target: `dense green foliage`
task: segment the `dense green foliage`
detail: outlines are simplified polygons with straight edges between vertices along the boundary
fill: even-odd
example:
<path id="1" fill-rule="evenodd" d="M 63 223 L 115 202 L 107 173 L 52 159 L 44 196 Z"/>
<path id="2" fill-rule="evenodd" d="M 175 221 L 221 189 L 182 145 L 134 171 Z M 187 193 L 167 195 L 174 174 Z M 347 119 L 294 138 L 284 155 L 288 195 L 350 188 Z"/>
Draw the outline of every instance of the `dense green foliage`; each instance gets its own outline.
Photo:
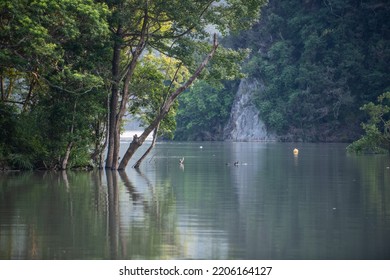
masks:
<path id="1" fill-rule="evenodd" d="M 386 124 L 376 123 L 375 110 L 386 107 L 386 103 L 374 104 L 380 94 L 390 89 L 390 28 L 388 7 L 379 0 L 362 1 L 350 0 L 271 1 L 262 12 L 262 19 L 251 29 L 242 33 L 237 31 L 249 28 L 259 16 L 264 0 L 188 1 L 149 1 L 127 0 L 114 1 L 84 0 L 27 0 L 13 1 L 9 0 L 0 2 L 0 168 L 65 168 L 90 165 L 101 165 L 106 143 L 114 139 L 118 151 L 120 127 L 127 108 L 131 113 L 139 115 L 145 125 L 152 123 L 157 117 L 169 95 L 184 84 L 210 51 L 209 30 L 211 24 L 223 35 L 229 35 L 222 43 L 197 83 L 182 96 L 179 107 L 176 100 L 160 126 L 160 134 L 172 137 L 177 122 L 176 139 L 197 140 L 222 140 L 223 128 L 228 119 L 238 82 L 233 80 L 242 77 L 240 63 L 244 59 L 243 69 L 247 76 L 264 84 L 265 91 L 256 93 L 256 102 L 262 117 L 269 129 L 277 132 L 282 140 L 325 141 L 349 141 L 361 135 L 360 123 L 365 122 L 363 128 L 372 139 L 379 133 L 386 138 Z M 370 120 L 358 109 L 364 105 Z M 385 148 L 382 139 L 378 145 Z M 112 152 L 113 160 L 119 158 Z"/>
<path id="2" fill-rule="evenodd" d="M 237 82 L 225 82 L 222 87 L 213 86 L 203 80 L 194 85 L 192 89 L 183 94 L 180 99 L 179 108 L 177 119 L 178 122 L 175 134 L 175 140 L 223 140 L 223 128 L 230 115 L 230 111 L 237 88 Z"/>
<path id="3" fill-rule="evenodd" d="M 108 147 L 106 167 L 114 169 L 118 168 L 120 131 L 127 108 L 140 116 L 146 125 L 156 119 L 168 95 L 183 86 L 211 50 L 209 29 L 211 25 L 222 34 L 250 27 L 258 19 L 260 8 L 267 0 L 227 0 L 222 2 L 217 0 L 153 1 L 123 0 L 23 0 L 17 1 L 5 0 L 0 2 L 0 129 L 0 168 L 16 168 L 29 169 L 33 168 L 66 169 L 71 167 L 96 165 L 101 166 L 105 147 Z M 245 51 L 226 49 L 220 47 L 207 71 L 201 71 L 195 76 L 216 82 L 223 77 L 233 79 L 241 73 L 237 61 L 245 55 Z M 171 102 L 169 108 L 170 112 L 160 124 L 160 132 L 172 138 L 178 102 Z M 159 57 L 174 62 L 169 70 L 166 64 L 157 61 Z M 155 61 L 147 62 L 146 51 L 155 57 Z M 218 45 L 214 39 L 213 53 Z"/>
<path id="4" fill-rule="evenodd" d="M 390 27 L 388 7 L 381 1 L 357 1 L 353 0 L 321 1 L 313 0 L 309 1 L 272 1 L 263 13 L 262 21 L 250 31 L 232 39 L 234 43 L 241 47 L 243 42 L 254 50 L 253 55 L 247 65 L 248 75 L 263 81 L 266 86 L 265 92 L 258 94 L 257 105 L 267 125 L 290 140 L 327 141 L 346 141 L 356 136 L 357 128 L 361 120 L 359 109 L 364 103 L 371 101 L 390 87 L 390 64 Z"/>
<path id="5" fill-rule="evenodd" d="M 359 124 L 364 120 L 364 116 L 359 109 L 363 104 L 374 101 L 380 94 L 390 89 L 390 19 L 389 7 L 381 0 L 360 1 L 352 0 L 334 0 L 330 1 L 314 0 L 301 1 L 295 0 L 271 0 L 263 10 L 261 20 L 250 30 L 228 37 L 223 45 L 235 48 L 251 48 L 251 55 L 243 67 L 250 78 L 256 79 L 265 85 L 265 90 L 256 94 L 256 102 L 262 118 L 269 129 L 277 132 L 282 140 L 325 141 L 350 141 L 355 139 L 362 133 Z M 192 118 L 203 120 L 204 114 L 202 112 Z M 195 104 L 198 96 L 193 95 Z"/>
<path id="6" fill-rule="evenodd" d="M 96 125 L 104 119 L 105 98 L 104 80 L 100 73 L 104 72 L 104 65 L 109 54 L 104 44 L 108 38 L 108 27 L 105 20 L 108 11 L 104 5 L 96 4 L 92 0 L 58 1 L 46 0 L 44 1 L 2 1 L 0 5 L 0 39 L 1 43 L 0 54 L 0 81 L 1 87 L 0 114 L 1 124 L 0 155 L 2 162 L 10 167 L 27 169 L 36 168 L 60 168 L 63 164 L 67 167 L 89 164 L 95 143 L 101 141 L 101 135 Z"/>
<path id="7" fill-rule="evenodd" d="M 235 77 L 239 72 L 237 57 L 241 57 L 245 52 L 225 49 L 219 46 L 217 34 L 210 34 L 211 27 L 222 35 L 245 28 L 249 28 L 259 17 L 260 8 L 267 0 L 212 0 L 148 1 L 123 0 L 119 1 L 106 1 L 112 12 L 109 19 L 109 23 L 113 38 L 112 47 L 113 53 L 111 79 L 111 89 L 109 117 L 108 146 L 105 167 L 112 169 L 124 169 L 138 148 L 142 145 L 149 134 L 156 131 L 161 122 L 176 102 L 176 98 L 198 78 L 216 80 Z M 136 70 L 145 51 L 152 51 L 154 55 L 161 54 L 177 60 L 190 71 L 191 76 L 178 87 L 167 92 L 167 97 L 156 112 L 158 112 L 140 136 L 133 140 L 119 162 L 120 128 L 129 101 L 133 100 L 133 92 L 129 91 L 134 86 Z"/>
<path id="8" fill-rule="evenodd" d="M 348 151 L 353 152 L 362 153 L 360 152 L 371 153 L 379 153 L 390 152 L 390 92 L 386 92 L 378 97 L 377 103 L 375 104 L 371 102 L 365 105 L 360 109 L 368 113 L 369 117 L 368 121 L 362 124 L 365 134 L 358 140 L 354 142 L 348 146 Z"/>
<path id="9" fill-rule="evenodd" d="M 150 124 L 159 113 L 161 107 L 168 96 L 169 91 L 176 89 L 184 80 L 188 79 L 189 74 L 188 69 L 180 65 L 179 61 L 161 54 L 160 58 L 148 53 L 140 62 L 135 73 L 131 89 L 133 93 L 131 105 L 128 109 L 131 114 L 139 117 L 141 121 L 141 125 L 145 127 Z M 176 128 L 176 119 L 177 101 L 160 124 L 158 135 L 171 139 Z"/>
<path id="10" fill-rule="evenodd" d="M 207 73 L 202 81 L 194 84 L 192 88 L 182 95 L 179 101 L 179 108 L 177 116 L 177 128 L 175 135 L 175 140 L 223 140 L 223 134 L 224 126 L 228 120 L 231 108 L 239 82 L 239 78 L 244 77 L 241 66 L 239 67 L 248 55 L 250 50 L 243 48 L 237 48 L 240 52 L 235 52 L 230 48 L 226 48 L 219 52 L 219 57 L 211 61 L 213 73 Z M 234 67 L 226 67 L 226 65 L 231 65 Z"/>

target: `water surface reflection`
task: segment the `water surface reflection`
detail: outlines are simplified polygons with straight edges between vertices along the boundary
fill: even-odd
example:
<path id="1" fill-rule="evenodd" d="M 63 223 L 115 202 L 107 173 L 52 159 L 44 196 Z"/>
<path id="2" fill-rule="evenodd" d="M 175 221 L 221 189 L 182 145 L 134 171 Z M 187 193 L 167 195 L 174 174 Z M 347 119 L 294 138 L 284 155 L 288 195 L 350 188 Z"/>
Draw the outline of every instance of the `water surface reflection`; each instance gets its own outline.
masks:
<path id="1" fill-rule="evenodd" d="M 301 144 L 299 156 L 295 158 L 292 153 L 293 145 L 277 143 L 204 143 L 202 150 L 197 143 L 160 143 L 153 154 L 140 171 L 129 169 L 124 172 L 109 171 L 79 172 L 8 172 L 0 175 L 0 259 L 390 259 L 390 173 L 388 156 L 349 156 L 345 154 L 345 145 L 329 144 Z M 179 166 L 179 158 L 185 156 L 185 166 Z M 236 161 L 240 162 L 238 166 L 231 164 Z"/>

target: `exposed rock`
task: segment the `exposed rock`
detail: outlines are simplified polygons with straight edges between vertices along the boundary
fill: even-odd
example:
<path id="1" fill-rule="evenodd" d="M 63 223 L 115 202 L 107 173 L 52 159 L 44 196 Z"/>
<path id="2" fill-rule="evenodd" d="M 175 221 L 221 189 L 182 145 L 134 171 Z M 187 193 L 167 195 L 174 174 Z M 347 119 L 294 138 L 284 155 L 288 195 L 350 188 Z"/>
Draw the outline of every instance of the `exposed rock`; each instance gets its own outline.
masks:
<path id="1" fill-rule="evenodd" d="M 268 132 L 264 123 L 260 118 L 258 110 L 253 102 L 254 98 L 254 94 L 263 91 L 264 85 L 256 80 L 252 79 L 242 79 L 239 86 L 232 108 L 230 118 L 224 130 L 224 140 L 241 141 L 272 141 L 276 140 L 275 134 Z"/>

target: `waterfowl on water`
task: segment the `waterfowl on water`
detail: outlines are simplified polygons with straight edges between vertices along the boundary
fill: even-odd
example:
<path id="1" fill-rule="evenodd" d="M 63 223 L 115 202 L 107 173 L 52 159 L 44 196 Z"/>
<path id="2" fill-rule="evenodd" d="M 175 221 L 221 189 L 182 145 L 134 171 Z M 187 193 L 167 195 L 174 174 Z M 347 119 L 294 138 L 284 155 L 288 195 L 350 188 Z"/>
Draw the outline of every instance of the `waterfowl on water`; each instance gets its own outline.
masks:
<path id="1" fill-rule="evenodd" d="M 239 165 L 239 161 L 235 161 L 233 164 L 234 166 L 238 166 Z M 232 164 L 228 162 L 226 163 L 225 164 L 225 165 L 229 166 Z"/>
<path id="2" fill-rule="evenodd" d="M 298 155 L 299 151 L 296 147 L 293 151 L 294 156 L 295 155 Z"/>
<path id="3" fill-rule="evenodd" d="M 184 156 L 183 158 L 179 159 L 179 164 L 184 164 Z"/>

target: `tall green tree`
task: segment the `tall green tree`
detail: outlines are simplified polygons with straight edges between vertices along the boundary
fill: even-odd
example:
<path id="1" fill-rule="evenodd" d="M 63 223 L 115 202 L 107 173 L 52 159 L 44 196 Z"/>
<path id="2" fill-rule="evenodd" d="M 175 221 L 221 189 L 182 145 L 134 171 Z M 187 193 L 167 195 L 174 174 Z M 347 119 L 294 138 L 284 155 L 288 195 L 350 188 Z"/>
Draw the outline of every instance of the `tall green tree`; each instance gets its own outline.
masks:
<path id="1" fill-rule="evenodd" d="M 0 107 L 12 112 L 16 117 L 12 127 L 4 127 L 9 131 L 6 157 L 17 167 L 38 167 L 67 169 L 71 160 L 75 165 L 80 154 L 89 154 L 94 139 L 85 136 L 94 134 L 93 125 L 105 115 L 100 112 L 105 109 L 104 68 L 110 51 L 105 47 L 108 37 L 108 25 L 105 19 L 108 13 L 107 7 L 90 0 L 63 0 L 59 1 L 47 0 L 38 1 L 25 0 L 23 1 L 1 1 L 0 6 L 0 88 L 1 94 Z"/>
<path id="2" fill-rule="evenodd" d="M 178 60 L 166 56 L 161 53 L 158 57 L 150 53 L 144 56 L 136 70 L 131 89 L 134 94 L 129 109 L 130 113 L 139 117 L 143 126 L 147 128 L 159 114 L 169 96 L 170 91 L 177 89 L 189 76 L 188 69 L 182 66 Z M 175 118 L 177 107 L 177 101 L 153 131 L 153 137 L 151 145 L 136 163 L 133 167 L 138 168 L 142 162 L 144 158 L 148 155 L 155 145 L 158 136 L 164 136 L 168 138 L 173 138 L 173 134 L 176 128 L 176 122 Z"/>
<path id="3" fill-rule="evenodd" d="M 131 146 L 119 165 L 118 157 L 120 141 L 120 128 L 131 94 L 129 89 L 132 82 L 135 69 L 140 58 L 145 49 L 152 49 L 179 60 L 191 71 L 202 70 L 205 66 L 197 69 L 197 64 L 210 50 L 204 40 L 210 37 L 208 30 L 212 25 L 223 34 L 236 31 L 243 28 L 248 28 L 258 17 L 261 6 L 267 1 L 261 0 L 243 1 L 239 0 L 217 1 L 210 0 L 184 1 L 151 1 L 121 0 L 119 1 L 105 1 L 109 7 L 112 13 L 109 23 L 112 34 L 112 48 L 113 52 L 112 61 L 111 93 L 109 119 L 108 149 L 106 163 L 106 167 L 113 169 L 124 168 L 134 152 L 154 129 L 146 129 L 145 133 Z M 216 63 L 215 70 L 223 70 L 227 75 L 226 69 L 237 70 L 232 64 L 228 65 L 229 59 L 221 55 L 220 63 Z M 155 127 L 161 120 L 156 120 Z M 169 102 L 168 110 L 173 103 Z M 191 83 L 182 86 L 188 87 Z"/>

